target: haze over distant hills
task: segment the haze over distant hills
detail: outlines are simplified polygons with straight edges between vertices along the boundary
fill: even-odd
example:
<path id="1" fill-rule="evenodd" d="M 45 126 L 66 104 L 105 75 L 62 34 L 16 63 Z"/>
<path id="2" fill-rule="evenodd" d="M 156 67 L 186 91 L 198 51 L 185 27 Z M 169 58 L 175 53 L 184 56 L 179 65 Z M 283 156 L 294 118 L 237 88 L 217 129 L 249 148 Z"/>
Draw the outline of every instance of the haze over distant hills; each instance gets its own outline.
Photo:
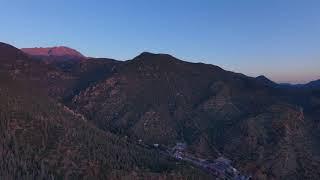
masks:
<path id="1" fill-rule="evenodd" d="M 263 76 L 254 78 L 225 70 L 217 66 L 207 64 L 186 62 L 167 54 L 156 54 L 145 52 L 127 61 L 120 61 L 104 58 L 86 58 L 75 50 L 65 47 L 55 48 L 25 49 L 21 50 L 0 42 L 0 93 L 1 107 L 0 140 L 2 147 L 0 154 L 3 160 L 0 164 L 0 176 L 9 179 L 46 179 L 50 178 L 95 179 L 201 179 L 230 178 L 227 171 L 223 168 L 220 174 L 216 174 L 207 163 L 222 157 L 232 161 L 232 165 L 242 174 L 250 176 L 254 179 L 320 179 L 320 92 L 316 81 L 302 88 L 292 86 L 284 88 Z M 170 153 L 178 143 L 185 144 L 185 149 L 174 156 Z M 202 161 L 190 160 L 186 157 L 196 157 Z"/>

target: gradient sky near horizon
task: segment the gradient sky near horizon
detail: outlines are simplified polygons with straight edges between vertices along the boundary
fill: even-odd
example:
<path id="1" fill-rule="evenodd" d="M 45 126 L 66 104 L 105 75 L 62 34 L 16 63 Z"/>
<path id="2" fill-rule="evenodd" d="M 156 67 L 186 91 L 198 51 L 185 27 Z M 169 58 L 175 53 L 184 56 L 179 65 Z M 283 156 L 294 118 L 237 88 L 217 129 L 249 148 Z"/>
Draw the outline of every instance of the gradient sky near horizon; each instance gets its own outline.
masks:
<path id="1" fill-rule="evenodd" d="M 144 51 L 160 53 L 168 53 L 186 61 L 201 62 L 218 65 L 225 69 L 242 73 L 251 76 L 265 75 L 275 81 L 279 82 L 302 83 L 320 78 L 320 0 L 314 0 L 90 0 L 0 0 L 0 41 L 11 44 L 19 48 L 26 47 L 42 47 L 62 45 L 68 46 L 78 50 L 87 56 L 98 57 L 107 57 L 123 60 L 130 59 Z"/>

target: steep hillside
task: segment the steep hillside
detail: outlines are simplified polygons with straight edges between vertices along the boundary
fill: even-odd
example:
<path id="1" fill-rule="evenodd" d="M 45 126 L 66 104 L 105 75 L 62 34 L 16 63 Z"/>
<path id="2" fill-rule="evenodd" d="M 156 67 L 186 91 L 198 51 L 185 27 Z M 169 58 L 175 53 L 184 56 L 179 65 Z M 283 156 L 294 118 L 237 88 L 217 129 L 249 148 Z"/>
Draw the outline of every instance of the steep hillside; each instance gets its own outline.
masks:
<path id="1" fill-rule="evenodd" d="M 37 86 L 38 82 L 43 82 L 32 79 L 38 75 L 35 71 L 47 67 L 31 59 L 26 58 L 25 54 L 11 46 L 1 44 L 0 53 L 1 70 L 0 83 L 0 156 L 1 160 L 0 165 L 0 179 L 7 179 L 111 179 L 134 178 L 139 179 L 162 178 L 166 179 L 175 178 L 196 178 L 200 177 L 206 179 L 211 177 L 201 171 L 182 164 L 178 165 L 170 158 L 152 150 L 137 145 L 129 141 L 125 138 L 114 135 L 109 132 L 100 130 L 93 125 L 84 117 L 80 114 L 76 113 L 54 99 L 49 97 L 46 90 L 41 86 Z M 12 69 L 8 67 L 8 63 L 14 70 L 19 69 L 22 74 L 16 76 L 12 75 Z"/>
<path id="2" fill-rule="evenodd" d="M 216 117 L 233 120 L 237 119 L 249 113 L 259 112 L 262 108 L 273 102 L 272 97 L 267 96 L 269 90 L 262 85 L 245 76 L 225 71 L 215 66 L 200 64 L 187 63 L 176 59 L 168 55 L 160 55 L 144 53 L 132 60 L 128 61 L 117 67 L 112 75 L 104 81 L 82 92 L 73 99 L 76 108 L 85 113 L 90 119 L 94 119 L 101 128 L 105 127 L 113 129 L 115 131 L 129 131 L 138 136 L 139 133 L 147 133 L 139 135 L 150 138 L 154 141 L 175 143 L 178 140 L 188 140 L 193 141 L 192 136 L 184 131 L 195 131 L 194 122 L 200 123 Z M 157 132 L 156 130 L 166 130 L 167 136 L 163 136 L 163 132 Z M 207 124 L 203 125 L 207 128 Z"/>
<path id="3" fill-rule="evenodd" d="M 71 75 L 74 79 L 69 81 L 72 85 L 69 89 L 63 92 L 60 96 L 63 102 L 68 103 L 73 96 L 77 95 L 81 91 L 105 79 L 112 74 L 116 66 L 120 65 L 122 62 L 111 59 L 103 58 L 89 58 L 83 61 L 71 61 L 67 59 L 65 60 L 60 60 L 55 57 L 52 57 L 52 61 L 46 63 L 48 66 L 53 67 L 62 73 Z"/>
<path id="4" fill-rule="evenodd" d="M 105 79 L 112 70 L 112 68 L 121 62 L 110 59 L 98 59 L 90 58 L 86 60 L 76 57 L 76 61 L 71 60 L 63 56 L 50 56 L 50 62 L 45 58 L 39 61 L 39 57 L 36 57 L 31 54 L 26 54 L 14 47 L 4 43 L 0 43 L 0 72 L 5 72 L 10 74 L 13 79 L 24 81 L 47 91 L 48 95 L 57 99 L 62 100 L 68 99 L 84 89 L 102 79 Z"/>
<path id="5" fill-rule="evenodd" d="M 55 97 L 59 98 L 70 92 L 76 82 L 77 78 L 70 73 L 66 73 L 52 66 L 47 66 L 44 62 L 38 61 L 16 48 L 6 44 L 0 42 L 0 72 L 9 74 L 12 79 L 17 80 L 23 81 L 39 88 L 46 89 L 48 94 Z"/>
<path id="6" fill-rule="evenodd" d="M 13 81 L 0 86 L 1 116 L 1 150 L 0 177 L 7 179 L 15 178 L 16 179 L 32 179 L 68 178 L 76 179 L 83 178 L 100 178 L 129 176 L 172 177 L 202 176 L 206 178 L 203 173 L 188 168 L 183 166 L 179 167 L 157 153 L 129 143 L 124 139 L 106 132 L 100 131 L 85 120 L 64 106 L 48 99 L 35 89 L 31 88 L 24 84 Z M 29 93 L 33 92 L 37 94 Z"/>
<path id="7" fill-rule="evenodd" d="M 268 85 L 258 79 L 247 77 L 243 75 L 225 71 L 215 66 L 197 63 L 188 63 L 177 59 L 169 55 L 161 54 L 142 53 L 131 61 L 127 61 L 117 66 L 111 75 L 103 81 L 83 91 L 73 98 L 72 108 L 82 113 L 101 129 L 128 136 L 135 139 L 139 139 L 150 144 L 156 143 L 171 146 L 178 142 L 186 142 L 190 151 L 201 156 L 210 157 L 216 157 L 222 154 L 235 161 L 238 167 L 260 179 L 314 178 L 319 176 L 314 165 L 319 165 L 317 152 L 312 144 L 317 138 L 309 133 L 309 128 L 316 121 L 312 118 L 305 118 L 303 108 L 295 101 L 287 101 L 288 96 L 283 96 L 283 91 Z M 279 158 L 285 159 L 282 164 L 277 164 Z M 297 151 L 297 156 L 291 153 Z"/>
<path id="8" fill-rule="evenodd" d="M 149 146 L 172 148 L 179 144 L 185 144 L 187 153 L 192 157 L 199 157 L 199 163 L 204 159 L 210 160 L 223 156 L 233 161 L 236 168 L 256 179 L 320 179 L 320 98 L 318 89 L 288 88 L 281 88 L 263 76 L 253 78 L 224 70 L 216 66 L 206 64 L 185 62 L 166 54 L 143 53 L 129 61 L 118 61 L 110 59 L 71 59 L 48 55 L 50 59 L 28 55 L 9 45 L 0 44 L 1 103 L 2 127 L 2 157 L 10 156 L 1 163 L 3 177 L 11 177 L 16 173 L 20 177 L 47 177 L 51 174 L 55 177 L 94 178 L 166 178 L 209 178 L 204 172 L 188 167 L 183 163 L 178 165 L 160 151 Z"/>

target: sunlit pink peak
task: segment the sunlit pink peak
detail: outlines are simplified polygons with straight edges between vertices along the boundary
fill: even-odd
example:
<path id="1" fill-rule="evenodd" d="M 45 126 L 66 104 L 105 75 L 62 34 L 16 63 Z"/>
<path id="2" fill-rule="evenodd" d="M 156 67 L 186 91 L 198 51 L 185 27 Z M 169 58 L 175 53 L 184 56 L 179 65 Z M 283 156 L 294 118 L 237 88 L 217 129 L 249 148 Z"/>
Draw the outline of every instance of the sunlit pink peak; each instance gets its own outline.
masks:
<path id="1" fill-rule="evenodd" d="M 44 47 L 26 48 L 22 48 L 21 50 L 30 55 L 37 56 L 68 56 L 72 57 L 85 58 L 85 56 L 81 54 L 81 53 L 74 49 L 64 46 L 58 46 L 56 47 Z"/>

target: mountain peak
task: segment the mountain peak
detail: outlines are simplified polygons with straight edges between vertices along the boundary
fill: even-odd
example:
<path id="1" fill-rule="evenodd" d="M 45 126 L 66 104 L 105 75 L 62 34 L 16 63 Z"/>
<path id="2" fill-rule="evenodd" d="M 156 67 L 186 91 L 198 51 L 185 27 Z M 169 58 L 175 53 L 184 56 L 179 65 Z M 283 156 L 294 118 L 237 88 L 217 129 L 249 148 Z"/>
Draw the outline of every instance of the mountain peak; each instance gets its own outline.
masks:
<path id="1" fill-rule="evenodd" d="M 134 60 L 176 60 L 178 59 L 172 56 L 173 55 L 159 53 L 143 52 L 142 53 L 135 57 Z"/>
<path id="2" fill-rule="evenodd" d="M 255 79 L 262 83 L 266 85 L 271 85 L 272 86 L 276 84 L 276 83 L 271 80 L 265 76 L 263 75 L 261 75 L 255 78 Z"/>
<path id="3" fill-rule="evenodd" d="M 261 76 L 257 76 L 256 79 L 264 81 L 272 82 L 270 79 L 263 75 L 259 75 Z"/>
<path id="4" fill-rule="evenodd" d="M 62 57 L 64 56 L 78 58 L 84 58 L 86 57 L 76 50 L 65 46 L 57 46 L 55 47 L 44 47 L 26 48 L 22 48 L 21 50 L 30 55 L 35 56 L 53 56 Z"/>
<path id="5" fill-rule="evenodd" d="M 146 52 L 143 52 L 139 55 L 137 56 L 149 56 L 158 55 L 155 53 L 150 52 L 144 51 Z"/>

